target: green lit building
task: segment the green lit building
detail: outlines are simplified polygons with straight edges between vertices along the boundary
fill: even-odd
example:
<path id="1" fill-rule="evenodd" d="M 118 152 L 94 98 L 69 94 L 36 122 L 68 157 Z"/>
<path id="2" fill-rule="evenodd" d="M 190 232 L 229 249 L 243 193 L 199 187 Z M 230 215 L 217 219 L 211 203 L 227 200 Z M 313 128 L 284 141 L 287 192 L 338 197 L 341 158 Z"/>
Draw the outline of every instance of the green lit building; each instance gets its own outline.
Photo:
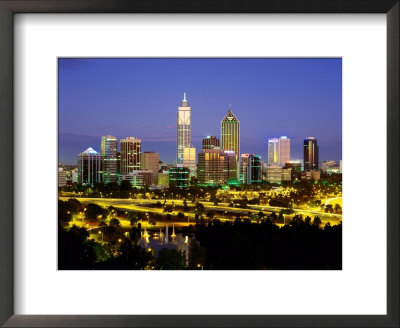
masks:
<path id="1" fill-rule="evenodd" d="M 169 186 L 173 187 L 184 188 L 188 188 L 189 184 L 189 176 L 190 172 L 189 168 L 188 168 L 181 166 L 176 166 L 169 169 Z"/>

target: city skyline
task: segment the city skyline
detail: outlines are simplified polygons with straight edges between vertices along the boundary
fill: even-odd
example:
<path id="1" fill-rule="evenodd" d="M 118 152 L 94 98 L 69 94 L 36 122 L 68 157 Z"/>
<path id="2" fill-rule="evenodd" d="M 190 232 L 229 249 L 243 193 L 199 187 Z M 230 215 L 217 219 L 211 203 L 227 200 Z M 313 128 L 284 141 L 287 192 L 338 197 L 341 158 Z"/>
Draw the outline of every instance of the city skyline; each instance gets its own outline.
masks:
<path id="1" fill-rule="evenodd" d="M 241 122 L 240 153 L 254 153 L 260 155 L 263 160 L 267 160 L 267 147 L 268 137 L 287 135 L 291 140 L 291 159 L 302 159 L 304 139 L 312 135 L 317 139 L 320 147 L 320 160 L 341 160 L 341 61 L 336 59 L 313 60 L 287 59 L 276 60 L 268 59 L 246 59 L 226 60 L 237 64 L 238 61 L 248 68 L 255 64 L 269 67 L 282 66 L 284 62 L 293 68 L 295 72 L 288 73 L 288 77 L 299 76 L 299 71 L 304 70 L 304 66 L 316 66 L 309 80 L 322 82 L 324 81 L 331 94 L 325 102 L 325 111 L 316 111 L 312 108 L 308 111 L 304 110 L 307 100 L 297 104 L 296 110 L 290 109 L 291 116 L 286 115 L 271 127 L 278 114 L 277 110 L 264 111 L 251 105 L 246 106 L 246 100 L 250 103 L 254 100 L 254 89 L 258 90 L 255 83 L 252 90 L 249 85 L 244 89 L 241 96 L 230 101 L 222 99 L 227 87 L 221 87 L 224 92 L 216 95 L 208 89 L 210 98 L 218 103 L 210 105 L 212 109 L 226 105 L 209 115 L 209 107 L 204 107 L 204 103 L 210 100 L 193 93 L 193 100 L 190 92 L 185 88 L 176 95 L 166 94 L 160 88 L 148 98 L 148 104 L 140 109 L 133 107 L 130 113 L 136 117 L 131 122 L 123 113 L 128 114 L 122 104 L 120 109 L 116 108 L 111 111 L 102 105 L 98 108 L 96 116 L 89 126 L 80 127 L 81 121 L 70 120 L 77 117 L 77 109 L 82 106 L 75 101 L 79 98 L 89 109 L 80 113 L 82 117 L 94 112 L 92 108 L 86 105 L 95 103 L 89 92 L 79 92 L 71 100 L 70 93 L 83 82 L 75 80 L 82 75 L 82 71 L 90 70 L 100 65 L 100 72 L 95 73 L 111 76 L 115 74 L 121 75 L 121 71 L 115 72 L 109 67 L 120 67 L 121 63 L 137 63 L 138 59 L 120 59 L 96 60 L 60 59 L 59 88 L 59 161 L 65 164 L 76 165 L 76 155 L 89 147 L 99 150 L 99 139 L 104 135 L 114 135 L 118 140 L 132 135 L 142 140 L 142 151 L 154 151 L 160 154 L 160 161 L 172 163 L 176 157 L 176 110 L 183 93 L 187 92 L 188 101 L 192 109 L 192 143 L 199 154 L 202 140 L 208 135 L 214 135 L 220 138 L 219 125 L 232 103 L 232 110 Z M 173 66 L 182 68 L 190 66 L 197 67 L 196 76 L 203 76 L 198 68 L 214 67 L 217 61 L 229 71 L 234 65 L 225 65 L 225 60 L 211 59 L 169 59 L 146 60 L 140 59 L 140 63 L 152 61 L 160 67 L 166 67 L 166 61 L 171 62 Z M 136 97 L 118 89 L 120 95 L 127 104 Z M 311 97 L 314 103 L 321 102 L 321 92 Z M 153 111 L 155 105 L 164 103 L 163 94 L 165 99 L 165 105 L 161 110 Z M 303 107 L 302 115 L 306 124 L 299 124 L 299 112 Z M 186 81 L 189 90 L 195 89 L 196 83 Z M 107 99 L 115 97 L 116 91 L 108 91 Z M 85 84 L 84 90 L 89 91 L 94 88 Z M 264 100 L 259 102 L 263 108 L 268 101 Z M 91 74 L 89 79 L 86 75 L 82 80 L 90 80 L 94 78 Z M 172 96 L 175 97 L 174 106 L 170 106 Z M 323 67 L 329 68 L 328 71 L 320 72 Z M 107 66 L 112 72 L 103 72 Z M 258 100 L 265 98 L 265 94 L 261 94 Z M 262 117 L 272 118 L 263 122 Z M 254 126 L 248 127 L 249 122 L 253 122 Z M 276 105 L 276 99 L 269 102 Z M 292 87 L 299 83 L 289 83 Z M 119 123 L 118 128 L 111 125 Z M 182 76 L 178 73 L 177 81 Z M 105 119 L 111 124 L 107 126 Z M 300 98 L 306 98 L 303 93 Z M 94 135 L 96 130 L 100 135 Z M 141 94 L 140 99 L 146 98 Z M 72 108 L 73 102 L 77 107 Z M 241 84 L 237 80 L 234 84 Z M 298 93 L 295 99 L 299 100 Z M 73 81 L 77 82 L 72 86 Z M 164 70 L 164 75 L 168 72 Z M 236 86 L 231 90 L 236 90 Z"/>

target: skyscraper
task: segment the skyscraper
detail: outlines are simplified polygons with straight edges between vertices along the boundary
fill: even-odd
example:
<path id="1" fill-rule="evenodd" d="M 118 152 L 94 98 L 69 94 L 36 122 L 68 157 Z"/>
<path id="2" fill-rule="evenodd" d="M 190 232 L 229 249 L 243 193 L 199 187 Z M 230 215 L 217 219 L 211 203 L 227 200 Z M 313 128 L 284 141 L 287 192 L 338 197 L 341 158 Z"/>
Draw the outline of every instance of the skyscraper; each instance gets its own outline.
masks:
<path id="1" fill-rule="evenodd" d="M 286 137 L 287 136 L 282 136 L 279 138 L 269 138 L 268 141 L 268 164 L 271 165 L 278 165 L 283 166 L 288 162 L 290 161 L 290 138 Z"/>
<path id="2" fill-rule="evenodd" d="M 159 163 L 159 154 L 154 152 L 150 152 L 148 151 L 143 153 L 142 158 L 142 167 L 144 170 L 148 170 L 152 171 L 152 177 L 153 175 L 152 184 L 157 185 L 158 181 Z"/>
<path id="3" fill-rule="evenodd" d="M 121 176 L 125 176 L 134 171 L 141 170 L 141 140 L 134 137 L 128 137 L 124 139 L 120 139 L 120 171 Z"/>
<path id="4" fill-rule="evenodd" d="M 261 158 L 260 156 L 254 154 L 250 154 L 252 155 L 249 155 L 249 164 L 248 169 L 247 180 L 249 184 L 260 183 L 262 182 L 262 175 Z"/>
<path id="5" fill-rule="evenodd" d="M 191 146 L 191 108 L 186 98 L 186 93 L 184 93 L 184 98 L 181 104 L 178 108 L 177 117 L 177 164 L 183 164 L 183 148 Z"/>
<path id="6" fill-rule="evenodd" d="M 290 138 L 289 138 L 286 136 L 281 136 L 279 139 L 279 163 L 277 163 L 281 166 L 283 166 L 288 162 L 290 162 Z"/>
<path id="7" fill-rule="evenodd" d="M 268 141 L 268 164 L 271 165 L 277 165 L 279 162 L 279 139 L 277 138 L 269 138 Z"/>
<path id="8" fill-rule="evenodd" d="M 240 183 L 245 184 L 262 183 L 262 176 L 263 168 L 261 164 L 261 157 L 257 155 L 253 154 L 241 154 L 240 175 Z"/>
<path id="9" fill-rule="evenodd" d="M 228 112 L 221 122 L 221 133 L 222 149 L 228 151 L 233 151 L 238 157 L 240 153 L 240 122 L 232 112 L 230 105 Z"/>
<path id="10" fill-rule="evenodd" d="M 241 184 L 247 184 L 247 177 L 249 162 L 249 154 L 241 154 L 240 169 L 240 171 L 239 180 Z"/>
<path id="11" fill-rule="evenodd" d="M 313 137 L 308 137 L 310 138 L 304 139 L 304 169 L 305 171 L 312 170 L 318 170 L 319 168 L 319 162 L 318 155 L 319 151 L 317 141 L 318 140 Z"/>
<path id="12" fill-rule="evenodd" d="M 117 138 L 111 135 L 107 135 L 102 137 L 101 142 L 101 153 L 103 164 L 103 181 L 106 185 L 111 182 L 117 182 Z"/>
<path id="13" fill-rule="evenodd" d="M 102 182 L 101 181 L 102 159 L 100 154 L 92 148 L 90 147 L 78 155 L 78 184 L 86 184 L 93 185 L 98 182 Z"/>
<path id="14" fill-rule="evenodd" d="M 198 181 L 200 185 L 223 185 L 227 183 L 229 179 L 236 179 L 237 165 L 237 155 L 232 151 L 225 151 L 221 149 L 205 149 L 200 153 L 198 154 L 197 175 Z"/>
<path id="15" fill-rule="evenodd" d="M 191 176 L 192 175 L 194 175 L 196 171 L 196 148 L 192 147 L 184 147 L 183 150 L 183 167 L 186 167 L 190 169 Z"/>
<path id="16" fill-rule="evenodd" d="M 202 149 L 219 149 L 220 147 L 220 140 L 215 136 L 208 136 L 202 140 Z"/>

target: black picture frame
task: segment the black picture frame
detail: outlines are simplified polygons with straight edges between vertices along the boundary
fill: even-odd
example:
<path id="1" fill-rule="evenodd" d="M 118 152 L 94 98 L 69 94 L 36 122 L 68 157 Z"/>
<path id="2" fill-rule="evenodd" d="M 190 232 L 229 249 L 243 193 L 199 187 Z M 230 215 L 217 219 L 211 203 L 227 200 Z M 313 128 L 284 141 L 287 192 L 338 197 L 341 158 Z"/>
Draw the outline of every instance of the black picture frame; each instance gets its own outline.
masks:
<path id="1" fill-rule="evenodd" d="M 400 7 L 399 0 L 216 0 L 135 0 L 131 1 L 117 0 L 38 0 L 0 0 L 0 144 L 1 150 L 0 173 L 0 206 L 1 210 L 0 225 L 0 323 L 6 327 L 159 327 L 163 326 L 178 327 L 364 327 L 399 327 L 399 160 L 399 28 L 399 17 Z M 13 178 L 14 174 L 13 151 L 13 39 L 14 17 L 15 13 L 385 13 L 387 17 L 387 315 L 293 315 L 289 316 L 275 315 L 241 315 L 237 316 L 221 315 L 192 315 L 131 315 L 104 316 L 74 315 L 14 315 L 13 280 L 13 217 L 14 197 Z"/>

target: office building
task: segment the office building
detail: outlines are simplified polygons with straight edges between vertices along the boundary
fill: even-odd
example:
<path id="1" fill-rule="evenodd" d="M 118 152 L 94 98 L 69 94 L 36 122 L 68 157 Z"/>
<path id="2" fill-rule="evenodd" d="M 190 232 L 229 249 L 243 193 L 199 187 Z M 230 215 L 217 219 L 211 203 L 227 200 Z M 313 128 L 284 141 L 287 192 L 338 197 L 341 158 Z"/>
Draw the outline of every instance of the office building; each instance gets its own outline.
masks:
<path id="1" fill-rule="evenodd" d="M 283 167 L 286 163 L 290 161 L 290 138 L 289 138 L 285 136 L 281 136 L 280 138 L 269 138 L 268 141 L 268 165 L 279 165 Z"/>
<path id="2" fill-rule="evenodd" d="M 228 112 L 225 116 L 221 122 L 221 135 L 222 149 L 228 151 L 232 151 L 239 156 L 240 152 L 240 122 L 232 112 L 230 105 Z"/>
<path id="3" fill-rule="evenodd" d="M 120 176 L 120 182 L 125 181 L 129 181 L 133 187 L 147 187 L 152 185 L 153 178 L 152 171 L 142 170 L 136 170 L 134 171 L 128 173 L 128 174 Z"/>
<path id="4" fill-rule="evenodd" d="M 169 186 L 172 187 L 184 188 L 188 188 L 189 184 L 189 176 L 190 172 L 188 168 L 183 167 L 182 164 L 180 166 L 176 166 L 169 169 Z"/>
<path id="5" fill-rule="evenodd" d="M 323 173 L 327 173 L 328 169 L 332 167 L 336 167 L 337 166 L 335 161 L 333 160 L 329 160 L 327 161 L 323 161 L 323 162 L 321 166 L 321 170 Z"/>
<path id="6" fill-rule="evenodd" d="M 305 171 L 312 170 L 318 170 L 319 168 L 318 154 L 319 152 L 317 141 L 318 140 L 313 137 L 308 137 L 310 138 L 304 139 L 304 169 Z"/>
<path id="7" fill-rule="evenodd" d="M 284 169 L 291 169 L 291 179 L 294 180 L 298 179 L 299 180 L 301 179 L 302 163 L 299 161 L 292 161 L 285 163 Z"/>
<path id="8" fill-rule="evenodd" d="M 257 155 L 253 154 L 252 154 L 250 155 L 249 156 L 249 161 L 247 178 L 247 182 L 248 184 L 252 184 L 261 183 L 262 181 L 262 174 L 261 157 Z"/>
<path id="9" fill-rule="evenodd" d="M 100 154 L 92 148 L 88 148 L 83 152 L 78 155 L 78 183 L 84 185 L 88 184 L 93 186 L 94 184 L 102 181 L 102 159 Z"/>
<path id="10" fill-rule="evenodd" d="M 202 149 L 220 149 L 220 140 L 215 136 L 208 136 L 202 140 Z"/>
<path id="11" fill-rule="evenodd" d="M 152 184 L 155 185 L 159 184 L 158 183 L 159 161 L 159 154 L 154 152 L 146 151 L 142 154 L 142 169 L 152 171 L 153 175 L 153 180 Z"/>
<path id="12" fill-rule="evenodd" d="M 270 183 L 281 183 L 282 179 L 282 167 L 278 165 L 268 165 L 266 168 L 266 181 Z"/>
<path id="13" fill-rule="evenodd" d="M 123 177 L 134 171 L 139 171 L 142 169 L 141 164 L 141 140 L 134 137 L 128 137 L 124 139 L 120 139 L 120 173 Z"/>
<path id="14" fill-rule="evenodd" d="M 288 162 L 290 162 L 290 138 L 289 138 L 286 136 L 281 136 L 279 139 L 279 160 L 278 165 L 282 166 L 282 167 Z"/>
<path id="15" fill-rule="evenodd" d="M 117 182 L 117 138 L 111 135 L 107 135 L 102 137 L 101 142 L 101 153 L 103 164 L 102 162 L 103 176 L 103 182 L 106 184 L 113 182 Z"/>
<path id="16" fill-rule="evenodd" d="M 190 169 L 190 175 L 192 176 L 196 174 L 196 148 L 192 147 L 187 147 L 183 148 L 183 164 L 182 162 L 183 167 L 186 167 Z"/>
<path id="17" fill-rule="evenodd" d="M 184 148 L 191 146 L 191 108 L 186 98 L 186 93 L 184 93 L 184 98 L 181 104 L 178 108 L 177 117 L 177 164 L 183 164 L 183 156 Z"/>
<path id="18" fill-rule="evenodd" d="M 225 151 L 221 149 L 205 149 L 200 153 L 198 154 L 197 175 L 198 183 L 201 185 L 223 185 L 228 183 L 228 181 L 232 182 L 237 181 L 237 155 L 232 151 Z"/>
<path id="19" fill-rule="evenodd" d="M 59 165 L 58 170 L 58 185 L 59 187 L 63 187 L 67 185 L 67 177 L 66 172 L 63 167 Z"/>
<path id="20" fill-rule="evenodd" d="M 169 172 L 167 171 L 163 171 L 163 172 L 158 174 L 158 186 L 161 187 L 168 187 L 169 185 Z"/>
<path id="21" fill-rule="evenodd" d="M 239 180 L 241 184 L 247 184 L 248 182 L 247 177 L 249 162 L 249 154 L 241 154 L 240 167 Z"/>

